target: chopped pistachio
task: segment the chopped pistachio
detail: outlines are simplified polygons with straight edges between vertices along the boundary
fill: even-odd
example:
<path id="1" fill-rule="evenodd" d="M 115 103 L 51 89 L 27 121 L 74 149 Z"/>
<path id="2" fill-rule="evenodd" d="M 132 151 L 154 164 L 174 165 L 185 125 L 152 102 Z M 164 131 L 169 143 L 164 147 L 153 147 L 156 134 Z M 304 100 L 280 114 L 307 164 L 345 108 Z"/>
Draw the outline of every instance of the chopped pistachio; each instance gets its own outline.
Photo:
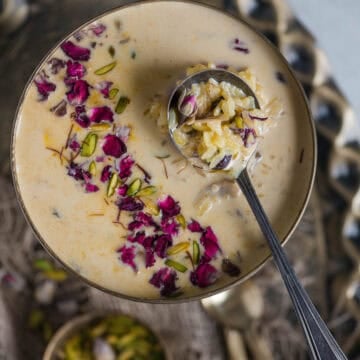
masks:
<path id="1" fill-rule="evenodd" d="M 165 261 L 165 265 L 166 265 L 173 268 L 178 271 L 183 273 L 187 271 L 187 267 L 184 265 L 180 263 L 170 259 L 168 259 Z"/>
<path id="2" fill-rule="evenodd" d="M 124 351 L 117 357 L 117 360 L 130 360 L 135 358 L 136 354 L 136 353 L 134 349 L 128 349 Z"/>
<path id="3" fill-rule="evenodd" d="M 199 262 L 200 256 L 200 249 L 199 245 L 197 241 L 193 241 L 193 261 L 196 266 Z"/>
<path id="4" fill-rule="evenodd" d="M 186 225 L 186 221 L 183 215 L 182 214 L 178 214 L 176 217 L 176 219 L 182 228 L 185 229 L 187 224 Z"/>
<path id="5" fill-rule="evenodd" d="M 38 270 L 47 271 L 51 270 L 53 269 L 53 265 L 48 260 L 44 259 L 36 259 L 33 264 L 34 268 Z"/>
<path id="6" fill-rule="evenodd" d="M 91 161 L 91 162 L 88 169 L 89 173 L 94 176 L 96 175 L 96 165 L 95 161 Z"/>
<path id="7" fill-rule="evenodd" d="M 89 133 L 85 138 L 82 144 L 81 148 L 80 155 L 84 157 L 90 157 L 95 151 L 97 143 L 98 136 L 94 133 Z"/>
<path id="8" fill-rule="evenodd" d="M 67 279 L 67 274 L 64 270 L 58 269 L 54 269 L 52 270 L 46 271 L 43 273 L 45 277 L 49 279 L 54 281 L 61 282 Z"/>
<path id="9" fill-rule="evenodd" d="M 121 96 L 119 99 L 117 104 L 115 108 L 115 112 L 118 114 L 120 114 L 124 112 L 127 106 L 130 102 L 130 99 L 125 96 Z"/>
<path id="10" fill-rule="evenodd" d="M 129 186 L 126 193 L 127 196 L 133 196 L 137 194 L 141 188 L 142 183 L 141 179 L 138 178 L 134 180 Z"/>
<path id="11" fill-rule="evenodd" d="M 146 211 L 150 213 L 151 215 L 155 215 L 155 216 L 159 215 L 160 210 L 156 203 L 150 199 L 146 197 L 141 199 L 145 206 Z"/>
<path id="12" fill-rule="evenodd" d="M 135 194 L 138 196 L 149 196 L 157 192 L 157 188 L 154 186 L 148 186 L 144 188 L 137 192 L 139 193 Z"/>
<path id="13" fill-rule="evenodd" d="M 97 75 L 103 75 L 111 71 L 116 65 L 117 64 L 115 60 L 114 62 L 113 62 L 102 67 L 96 70 L 95 73 Z"/>
<path id="14" fill-rule="evenodd" d="M 238 116 L 236 116 L 235 119 L 235 123 L 238 128 L 243 128 L 244 126 L 244 121 L 242 117 Z"/>
<path id="15" fill-rule="evenodd" d="M 107 329 L 107 324 L 102 322 L 101 322 L 95 326 L 91 329 L 90 330 L 89 335 L 94 338 L 102 336 L 106 331 Z"/>
<path id="16" fill-rule="evenodd" d="M 189 242 L 181 242 L 167 249 L 167 255 L 174 255 L 179 253 L 188 249 L 189 245 Z"/>
<path id="17" fill-rule="evenodd" d="M 119 89 L 117 88 L 112 88 L 109 92 L 109 99 L 114 99 L 118 93 L 119 91 Z"/>
<path id="18" fill-rule="evenodd" d="M 91 130 L 96 131 L 104 131 L 109 130 L 112 126 L 111 124 L 107 123 L 100 123 L 96 124 L 92 124 L 90 127 Z"/>
<path id="19" fill-rule="evenodd" d="M 109 197 L 113 195 L 117 186 L 119 185 L 119 178 L 117 174 L 118 173 L 113 173 L 108 184 L 107 191 L 107 196 Z"/>

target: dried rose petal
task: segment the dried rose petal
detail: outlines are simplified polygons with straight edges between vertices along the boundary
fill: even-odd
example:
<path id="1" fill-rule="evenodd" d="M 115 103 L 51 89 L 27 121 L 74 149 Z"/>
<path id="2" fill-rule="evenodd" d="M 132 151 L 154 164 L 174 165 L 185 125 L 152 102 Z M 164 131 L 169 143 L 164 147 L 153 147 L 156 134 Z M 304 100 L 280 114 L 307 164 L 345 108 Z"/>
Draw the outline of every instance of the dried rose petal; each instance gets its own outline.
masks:
<path id="1" fill-rule="evenodd" d="M 197 111 L 197 107 L 196 96 L 194 95 L 186 95 L 182 100 L 178 107 L 179 110 L 181 114 L 187 117 L 189 117 L 193 116 L 196 112 Z"/>
<path id="2" fill-rule="evenodd" d="M 198 265 L 198 267 L 191 273 L 190 278 L 191 282 L 196 286 L 201 287 L 199 288 L 204 288 L 211 285 L 216 281 L 218 277 L 218 273 L 215 267 L 208 263 L 202 263 Z"/>
<path id="3" fill-rule="evenodd" d="M 133 231 L 138 229 L 142 227 L 144 225 L 139 221 L 133 220 L 135 221 L 130 222 L 127 227 L 129 231 Z"/>
<path id="4" fill-rule="evenodd" d="M 107 106 L 103 106 L 101 107 L 96 107 L 89 110 L 89 117 L 91 122 L 93 122 L 98 123 L 102 121 L 106 121 L 113 122 L 113 113 L 111 109 Z"/>
<path id="5" fill-rule="evenodd" d="M 115 133 L 122 141 L 127 142 L 130 134 L 130 128 L 127 126 L 120 126 L 115 129 Z"/>
<path id="6" fill-rule="evenodd" d="M 127 156 L 121 159 L 119 163 L 119 176 L 121 179 L 125 179 L 131 176 L 132 172 L 132 168 L 135 163 L 135 162 L 131 156 L 129 155 L 127 155 Z"/>
<path id="7" fill-rule="evenodd" d="M 102 95 L 103 93 L 104 98 L 109 98 L 109 93 L 111 85 L 112 87 L 113 82 L 109 81 L 102 81 L 98 83 L 94 86 L 95 88 L 95 89 L 99 90 Z"/>
<path id="8" fill-rule="evenodd" d="M 104 167 L 102 171 L 101 176 L 100 178 L 101 182 L 107 182 L 109 180 L 112 173 L 112 166 L 110 165 L 108 165 Z"/>
<path id="9" fill-rule="evenodd" d="M 51 58 L 48 62 L 48 63 L 50 66 L 50 72 L 53 74 L 57 74 L 61 69 L 65 67 L 65 63 L 62 59 L 56 58 Z"/>
<path id="10" fill-rule="evenodd" d="M 158 201 L 158 205 L 162 212 L 162 214 L 163 218 L 172 217 L 173 217 L 179 214 L 181 210 L 179 205 L 169 194 L 168 196 Z"/>
<path id="11" fill-rule="evenodd" d="M 161 258 L 165 258 L 167 249 L 172 245 L 172 239 L 170 235 L 164 234 L 165 235 L 160 235 L 160 236 L 156 238 L 155 249 L 155 253 Z"/>
<path id="12" fill-rule="evenodd" d="M 124 143 L 121 139 L 114 135 L 109 134 L 105 136 L 104 141 L 104 145 L 103 143 L 102 148 L 105 154 L 113 157 L 118 158 L 125 153 L 126 153 L 127 149 L 125 144 Z"/>
<path id="13" fill-rule="evenodd" d="M 129 187 L 125 184 L 119 187 L 118 188 L 117 190 L 117 194 L 121 196 L 125 196 L 127 192 L 128 188 Z"/>
<path id="14" fill-rule="evenodd" d="M 187 228 L 192 232 L 197 232 L 201 233 L 203 232 L 203 228 L 201 227 L 200 223 L 193 219 L 192 219 L 191 223 L 188 224 Z"/>
<path id="15" fill-rule="evenodd" d="M 175 271 L 170 269 L 166 267 L 159 269 L 155 274 L 154 272 L 154 274 L 150 280 L 149 283 L 160 289 L 160 294 L 163 296 L 169 296 L 175 292 L 178 288 L 176 287 L 175 282 L 177 279 L 177 275 Z"/>
<path id="16" fill-rule="evenodd" d="M 153 219 L 150 215 L 146 214 L 143 212 L 138 212 L 135 217 L 136 220 L 141 222 L 144 226 L 157 226 L 157 225 Z"/>
<path id="17" fill-rule="evenodd" d="M 146 237 L 145 232 L 141 231 L 143 232 L 138 232 L 134 235 L 128 235 L 127 239 L 129 242 L 136 243 L 143 245 Z"/>
<path id="18" fill-rule="evenodd" d="M 87 115 L 86 113 L 85 106 L 81 105 L 82 106 L 76 106 L 75 108 L 75 112 L 73 115 L 74 120 L 78 123 L 81 127 L 86 128 L 90 125 L 90 120 Z"/>
<path id="19" fill-rule="evenodd" d="M 45 76 L 41 75 L 37 75 L 34 80 L 34 82 L 37 88 L 39 95 L 39 101 L 43 101 L 47 99 L 50 93 L 51 92 L 55 91 L 56 87 L 56 85 L 46 80 Z"/>
<path id="20" fill-rule="evenodd" d="M 120 210 L 131 211 L 138 211 L 143 210 L 144 206 L 144 204 L 139 200 L 133 197 L 127 197 L 125 198 L 119 199 L 116 204 Z"/>
<path id="21" fill-rule="evenodd" d="M 145 252 L 145 266 L 146 268 L 151 267 L 155 264 L 156 260 L 155 258 L 154 251 L 151 249 L 146 249 Z"/>
<path id="22" fill-rule="evenodd" d="M 124 245 L 124 246 L 120 248 L 120 249 L 116 251 L 121 254 L 120 258 L 123 263 L 128 265 L 132 267 L 135 272 L 137 271 L 137 267 L 134 261 L 136 255 L 135 252 L 136 248 L 137 247 L 133 246 L 128 247 Z"/>
<path id="23" fill-rule="evenodd" d="M 232 49 L 247 54 L 250 52 L 246 44 L 242 41 L 237 38 L 233 40 L 232 45 Z"/>
<path id="24" fill-rule="evenodd" d="M 86 192 L 90 192 L 89 193 L 93 192 L 97 192 L 99 189 L 99 187 L 97 185 L 89 183 L 87 183 L 86 182 L 85 187 Z"/>
<path id="25" fill-rule="evenodd" d="M 216 256 L 217 252 L 221 252 L 221 250 L 218 243 L 218 240 L 211 227 L 207 227 L 203 233 L 200 239 L 200 243 L 204 246 L 205 250 L 204 254 L 201 260 L 201 261 L 206 262 L 208 262 Z"/>
<path id="26" fill-rule="evenodd" d="M 69 145 L 68 145 L 70 149 L 76 152 L 80 149 L 80 144 L 75 138 L 74 136 L 69 142 Z"/>
<path id="27" fill-rule="evenodd" d="M 68 56 L 74 60 L 85 61 L 89 60 L 90 56 L 90 50 L 86 48 L 76 45 L 72 42 L 70 41 L 66 41 L 61 44 L 61 48 L 67 56 Z"/>
<path id="28" fill-rule="evenodd" d="M 162 231 L 166 234 L 173 235 L 171 236 L 179 234 L 178 233 L 179 225 L 174 219 L 167 218 L 165 218 L 161 220 L 161 227 Z"/>
<path id="29" fill-rule="evenodd" d="M 84 103 L 87 99 L 89 96 L 89 84 L 84 80 L 76 80 L 71 89 L 66 93 L 67 97 L 68 100 L 71 105 L 80 105 Z"/>
<path id="30" fill-rule="evenodd" d="M 99 36 L 106 30 L 106 26 L 104 24 L 100 23 L 95 23 L 89 26 L 89 30 L 91 30 L 92 31 L 94 35 Z"/>
<path id="31" fill-rule="evenodd" d="M 77 62 L 73 62 L 70 60 L 68 60 L 66 64 L 67 67 L 66 72 L 69 77 L 76 79 L 80 79 L 85 75 L 86 71 L 86 69 L 81 63 Z"/>
<path id="32" fill-rule="evenodd" d="M 76 162 L 71 162 L 67 168 L 68 169 L 68 173 L 67 174 L 72 177 L 77 181 L 82 180 L 89 181 L 87 180 L 91 179 L 91 174 L 85 170 L 78 164 L 74 163 Z"/>
<path id="33" fill-rule="evenodd" d="M 56 116 L 61 117 L 66 115 L 67 111 L 67 104 L 65 100 L 61 100 L 60 102 L 51 108 L 50 107 L 50 111 L 54 113 Z"/>

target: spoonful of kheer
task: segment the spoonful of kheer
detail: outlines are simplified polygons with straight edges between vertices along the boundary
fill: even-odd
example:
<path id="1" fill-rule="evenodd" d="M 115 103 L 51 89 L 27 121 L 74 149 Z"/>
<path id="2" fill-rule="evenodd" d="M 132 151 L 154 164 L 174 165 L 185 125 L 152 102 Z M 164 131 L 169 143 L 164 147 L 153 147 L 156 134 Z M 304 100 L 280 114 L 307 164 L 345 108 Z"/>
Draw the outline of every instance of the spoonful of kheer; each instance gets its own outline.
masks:
<path id="1" fill-rule="evenodd" d="M 298 280 L 281 246 L 277 236 L 272 228 L 250 180 L 247 169 L 249 161 L 254 153 L 258 142 L 264 132 L 263 125 L 267 119 L 266 113 L 261 110 L 259 102 L 254 92 L 247 83 L 234 73 L 221 69 L 209 69 L 191 75 L 178 84 L 170 96 L 168 104 L 168 126 L 171 139 L 180 152 L 187 158 L 192 165 L 205 171 L 221 171 L 234 178 L 244 194 L 269 245 L 275 262 L 281 274 L 294 306 L 295 311 L 303 328 L 313 359 L 347 359 L 318 313 L 311 300 Z"/>

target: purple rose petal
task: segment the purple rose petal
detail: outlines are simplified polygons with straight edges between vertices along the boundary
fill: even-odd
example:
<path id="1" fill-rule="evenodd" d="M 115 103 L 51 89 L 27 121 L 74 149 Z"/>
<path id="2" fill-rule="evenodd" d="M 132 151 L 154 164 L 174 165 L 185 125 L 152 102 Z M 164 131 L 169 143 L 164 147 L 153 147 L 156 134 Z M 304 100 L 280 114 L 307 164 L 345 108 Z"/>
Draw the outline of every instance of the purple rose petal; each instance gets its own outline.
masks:
<path id="1" fill-rule="evenodd" d="M 97 185 L 89 183 L 86 183 L 85 186 L 85 191 L 90 193 L 95 192 L 96 192 L 100 189 L 99 188 Z"/>
<path id="2" fill-rule="evenodd" d="M 93 32 L 94 35 L 98 37 L 106 30 L 106 26 L 104 24 L 100 23 L 96 23 L 89 26 L 89 30 Z"/>
<path id="3" fill-rule="evenodd" d="M 62 59 L 56 58 L 51 58 L 48 62 L 48 63 L 50 67 L 50 72 L 53 74 L 57 74 L 61 69 L 65 67 L 65 63 Z"/>
<path id="4" fill-rule="evenodd" d="M 46 80 L 45 76 L 41 75 L 37 75 L 34 80 L 34 82 L 37 88 L 37 90 L 39 94 L 39 101 L 43 101 L 47 99 L 48 99 L 50 92 L 51 92 L 55 91 L 56 87 L 56 85 Z"/>
<path id="5" fill-rule="evenodd" d="M 173 219 L 167 218 L 165 218 L 161 220 L 161 228 L 164 233 L 173 236 L 178 234 L 179 224 Z"/>
<path id="6" fill-rule="evenodd" d="M 74 60 L 82 61 L 86 61 L 89 60 L 90 56 L 90 50 L 86 48 L 76 45 L 72 42 L 70 41 L 66 41 L 61 44 L 61 48 L 67 56 L 68 56 Z"/>
<path id="7" fill-rule="evenodd" d="M 76 162 L 71 162 L 67 168 L 68 172 L 67 174 L 72 177 L 77 181 L 78 181 L 82 180 L 87 181 L 90 179 L 91 179 L 91 174 L 85 170 L 78 164 L 74 163 Z"/>
<path id="8" fill-rule="evenodd" d="M 128 241 L 133 243 L 137 243 L 141 245 L 143 245 L 146 237 L 145 232 L 141 231 L 143 232 L 138 232 L 134 235 L 128 235 L 127 239 Z"/>
<path id="9" fill-rule="evenodd" d="M 155 258 L 154 251 L 151 249 L 145 249 L 145 267 L 147 268 L 151 267 L 155 264 L 156 260 Z"/>
<path id="10" fill-rule="evenodd" d="M 104 167 L 101 174 L 100 181 L 103 182 L 107 182 L 109 180 L 112 173 L 112 166 L 110 165 L 108 165 Z"/>
<path id="11" fill-rule="evenodd" d="M 207 287 L 211 285 L 216 281 L 218 277 L 218 273 L 215 267 L 210 264 L 206 263 L 201 263 L 203 264 L 199 264 L 197 268 L 191 273 L 190 278 L 191 282 L 196 286 L 203 288 Z"/>
<path id="12" fill-rule="evenodd" d="M 160 289 L 160 294 L 163 296 L 169 296 L 175 292 L 178 288 L 176 287 L 175 283 L 177 279 L 177 275 L 175 271 L 166 267 L 164 267 L 157 271 L 152 277 L 149 282 L 156 287 Z"/>
<path id="13" fill-rule="evenodd" d="M 113 157 L 118 158 L 122 155 L 127 151 L 126 145 L 124 143 L 121 139 L 114 135 L 109 134 L 105 136 L 104 141 L 104 145 L 103 143 L 102 148 L 105 154 Z"/>
<path id="14" fill-rule="evenodd" d="M 250 51 L 247 45 L 242 41 L 237 38 L 233 40 L 232 45 L 232 49 L 236 51 L 242 52 L 246 54 L 248 54 Z"/>
<path id="15" fill-rule="evenodd" d="M 203 228 L 201 227 L 200 223 L 193 219 L 192 219 L 191 223 L 188 224 L 187 228 L 192 232 L 197 232 L 201 233 L 203 232 Z"/>
<path id="16" fill-rule="evenodd" d="M 133 197 L 124 197 L 126 198 L 119 199 L 116 204 L 120 210 L 129 211 L 138 211 L 143 210 L 144 206 L 144 204 L 139 200 Z"/>
<path id="17" fill-rule="evenodd" d="M 165 234 L 158 237 L 157 237 L 155 245 L 155 253 L 161 258 L 165 258 L 167 249 L 172 245 L 172 239 L 170 235 Z"/>
<path id="18" fill-rule="evenodd" d="M 69 140 L 68 147 L 75 152 L 77 152 L 80 148 L 80 144 L 76 139 L 76 135 L 75 135 Z"/>
<path id="19" fill-rule="evenodd" d="M 201 261 L 206 262 L 208 262 L 215 257 L 218 252 L 221 252 L 221 250 L 218 243 L 218 240 L 211 227 L 207 227 L 203 233 L 200 239 L 200 243 L 204 246 L 205 251 Z"/>
<path id="20" fill-rule="evenodd" d="M 104 106 L 100 107 L 96 107 L 89 110 L 89 117 L 91 122 L 99 123 L 102 121 L 106 121 L 113 122 L 113 113 L 111 109 L 107 106 Z"/>
<path id="21" fill-rule="evenodd" d="M 128 265 L 132 267 L 135 272 L 137 271 L 137 267 L 134 261 L 135 257 L 135 250 L 136 250 L 135 246 L 132 246 L 128 247 L 124 245 L 124 246 L 120 248 L 120 249 L 116 251 L 121 254 L 120 258 L 123 263 Z"/>
<path id="22" fill-rule="evenodd" d="M 86 71 L 86 69 L 81 63 L 77 62 L 73 62 L 70 60 L 68 60 L 66 64 L 67 68 L 66 70 L 67 76 L 68 76 L 75 79 L 80 79 L 85 75 Z"/>
<path id="23" fill-rule="evenodd" d="M 89 96 L 89 85 L 86 81 L 82 80 L 76 80 L 71 89 L 66 93 L 67 97 L 68 100 L 71 105 L 81 105 L 86 101 Z"/>
<path id="24" fill-rule="evenodd" d="M 73 115 L 74 120 L 78 123 L 81 127 L 86 128 L 90 125 L 90 120 L 87 115 L 86 113 L 85 106 L 81 105 L 75 107 L 75 112 Z"/>
<path id="25" fill-rule="evenodd" d="M 117 190 L 116 190 L 118 195 L 121 196 L 125 196 L 128 189 L 128 186 L 125 184 L 117 188 Z"/>
<path id="26" fill-rule="evenodd" d="M 112 87 L 113 82 L 109 81 L 102 81 L 94 85 L 95 89 L 99 90 L 99 91 L 104 97 L 105 98 L 109 98 L 109 93 L 111 85 Z"/>
<path id="27" fill-rule="evenodd" d="M 131 176 L 132 172 L 132 168 L 135 163 L 135 162 L 131 156 L 129 155 L 126 156 L 120 160 L 119 165 L 119 176 L 121 179 L 125 179 Z"/>
<path id="28" fill-rule="evenodd" d="M 150 215 L 146 214 L 143 212 L 138 212 L 135 217 L 136 220 L 141 222 L 144 226 L 157 226 L 157 225 L 153 219 Z"/>
<path id="29" fill-rule="evenodd" d="M 162 212 L 163 219 L 164 218 L 173 217 L 179 214 L 181 210 L 179 205 L 170 195 L 158 201 L 158 205 Z"/>

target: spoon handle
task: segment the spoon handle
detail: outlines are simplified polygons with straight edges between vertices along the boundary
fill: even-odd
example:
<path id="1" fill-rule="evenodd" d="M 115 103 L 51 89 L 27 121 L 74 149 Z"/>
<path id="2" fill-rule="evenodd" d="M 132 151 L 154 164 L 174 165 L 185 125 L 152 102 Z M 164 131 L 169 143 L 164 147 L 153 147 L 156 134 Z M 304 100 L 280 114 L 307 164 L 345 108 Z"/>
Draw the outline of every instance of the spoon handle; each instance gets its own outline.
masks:
<path id="1" fill-rule="evenodd" d="M 246 168 L 245 168 L 236 180 L 248 202 L 265 237 L 268 242 L 275 262 L 281 274 L 294 306 L 295 311 L 304 331 L 311 353 L 313 359 L 320 360 L 347 359 L 317 311 L 314 305 L 297 278 L 284 252 L 274 231 L 271 226 L 262 206 L 250 181 Z"/>

